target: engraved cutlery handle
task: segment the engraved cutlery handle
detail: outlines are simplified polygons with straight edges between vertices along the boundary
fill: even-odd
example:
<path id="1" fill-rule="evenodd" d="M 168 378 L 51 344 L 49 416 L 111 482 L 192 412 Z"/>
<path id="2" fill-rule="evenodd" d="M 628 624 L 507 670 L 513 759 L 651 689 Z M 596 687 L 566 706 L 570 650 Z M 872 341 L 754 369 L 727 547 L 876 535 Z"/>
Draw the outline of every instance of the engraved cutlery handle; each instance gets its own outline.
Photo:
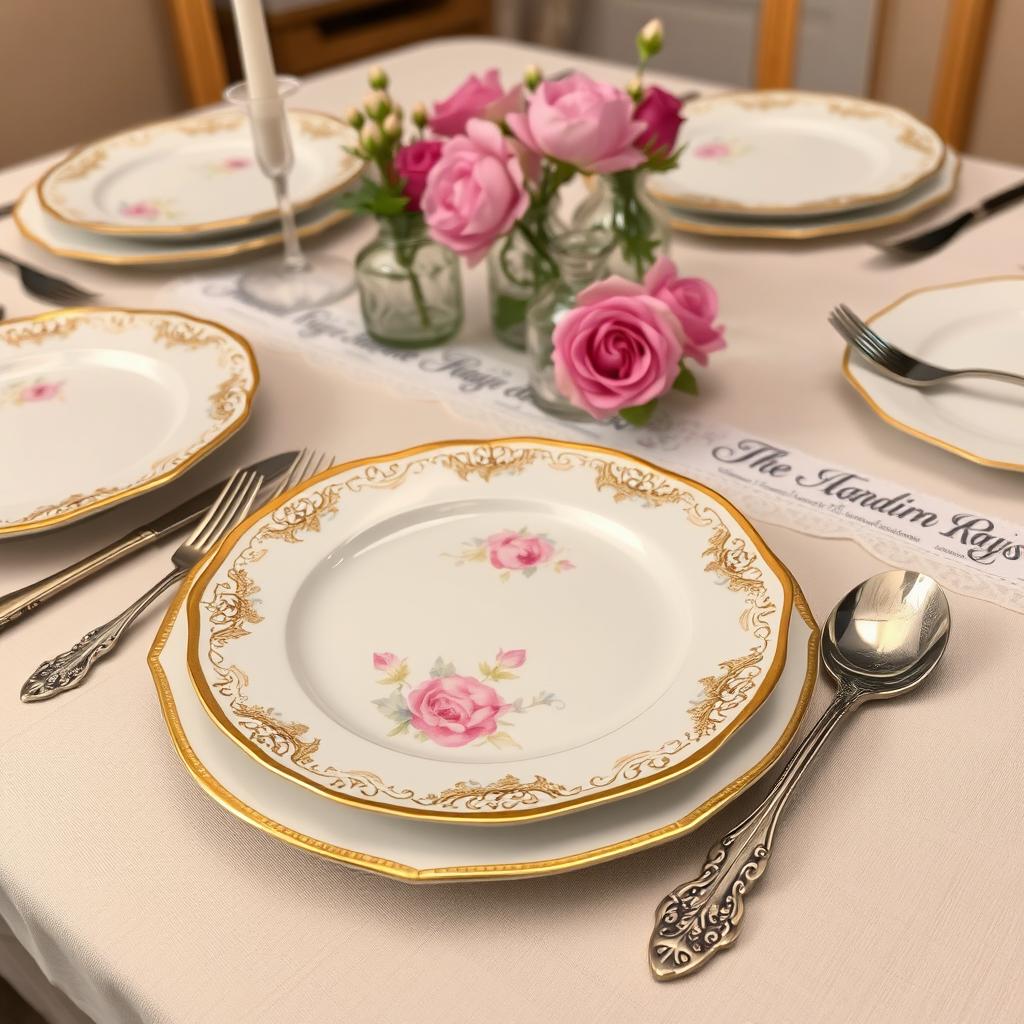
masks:
<path id="1" fill-rule="evenodd" d="M 850 687 L 841 685 L 836 696 L 792 756 L 763 802 L 743 821 L 710 850 L 700 876 L 674 889 L 661 903 L 656 913 L 656 922 L 649 944 L 649 963 L 655 978 L 662 981 L 671 980 L 697 970 L 717 952 L 735 942 L 744 910 L 744 900 L 767 866 L 776 826 L 787 801 L 803 773 L 834 728 L 857 702 L 857 693 Z"/>
<path id="2" fill-rule="evenodd" d="M 108 566 L 149 543 L 152 533 L 148 531 L 141 531 L 130 535 L 73 564 L 35 583 L 0 597 L 0 631 L 42 604 L 83 580 L 89 578 Z"/>
<path id="3" fill-rule="evenodd" d="M 21 700 L 27 703 L 43 701 L 81 685 L 93 664 L 113 650 L 126 630 L 142 611 L 164 591 L 184 577 L 186 570 L 176 568 L 152 587 L 136 601 L 110 621 L 88 632 L 69 650 L 42 663 L 27 680 L 21 690 Z"/>

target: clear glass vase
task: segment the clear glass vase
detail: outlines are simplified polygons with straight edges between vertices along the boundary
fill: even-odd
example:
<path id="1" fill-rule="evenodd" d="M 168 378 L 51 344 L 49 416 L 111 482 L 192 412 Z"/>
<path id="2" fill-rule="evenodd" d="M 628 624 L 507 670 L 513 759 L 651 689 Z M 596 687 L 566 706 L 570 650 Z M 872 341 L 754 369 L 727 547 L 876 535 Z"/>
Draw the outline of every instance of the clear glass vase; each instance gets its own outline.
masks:
<path id="1" fill-rule="evenodd" d="M 420 215 L 379 218 L 378 236 L 359 253 L 356 262 L 356 275 L 362 313 L 368 334 L 381 344 L 409 348 L 439 345 L 451 339 L 461 327 L 463 316 L 463 300 L 459 263 L 457 255 L 430 239 Z"/>
<path id="2" fill-rule="evenodd" d="M 614 249 L 608 260 L 608 273 L 639 281 L 658 257 L 669 253 L 672 233 L 666 210 L 650 196 L 646 187 L 646 171 L 628 170 L 593 179 L 593 190 L 573 212 L 572 229 L 604 228 L 614 236 Z"/>
<path id="3" fill-rule="evenodd" d="M 555 382 L 553 362 L 553 335 L 560 318 L 574 306 L 579 292 L 607 275 L 608 260 L 615 243 L 613 235 L 603 227 L 565 232 L 551 241 L 552 256 L 559 269 L 559 277 L 546 284 L 530 303 L 527 315 L 527 352 L 529 359 L 529 382 L 532 399 L 539 407 L 562 418 L 580 420 L 592 419 L 586 411 L 572 404 L 559 390 Z"/>
<path id="4" fill-rule="evenodd" d="M 498 339 L 511 347 L 522 350 L 526 347 L 526 314 L 528 305 L 542 287 L 557 276 L 557 267 L 548 253 L 552 239 L 565 231 L 565 227 L 550 206 L 546 212 L 527 214 L 508 235 L 498 240 L 487 255 L 491 328 Z"/>

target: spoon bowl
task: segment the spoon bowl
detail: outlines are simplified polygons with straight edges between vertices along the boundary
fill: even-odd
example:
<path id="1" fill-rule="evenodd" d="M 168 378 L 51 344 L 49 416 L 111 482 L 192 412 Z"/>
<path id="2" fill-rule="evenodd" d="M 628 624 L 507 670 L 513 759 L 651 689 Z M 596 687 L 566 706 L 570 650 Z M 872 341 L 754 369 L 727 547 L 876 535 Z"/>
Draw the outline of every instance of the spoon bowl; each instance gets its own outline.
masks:
<path id="1" fill-rule="evenodd" d="M 886 698 L 901 695 L 923 682 L 941 658 L 949 638 L 950 612 L 945 594 L 932 578 L 924 574 L 902 570 L 892 570 L 872 576 L 844 597 L 830 615 L 822 640 L 822 659 L 827 672 L 839 683 L 854 687 L 865 699 Z"/>

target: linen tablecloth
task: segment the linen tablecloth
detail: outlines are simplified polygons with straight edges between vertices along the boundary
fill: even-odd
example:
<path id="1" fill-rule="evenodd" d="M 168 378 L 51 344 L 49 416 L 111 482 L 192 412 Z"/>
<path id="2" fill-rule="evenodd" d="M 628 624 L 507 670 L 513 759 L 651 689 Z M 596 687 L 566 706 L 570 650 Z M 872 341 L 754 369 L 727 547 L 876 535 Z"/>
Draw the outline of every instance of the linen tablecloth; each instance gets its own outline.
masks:
<path id="1" fill-rule="evenodd" d="M 659 898 L 698 869 L 709 846 L 761 796 L 763 783 L 694 834 L 650 852 L 573 874 L 529 881 L 420 887 L 354 871 L 290 848 L 234 819 L 204 796 L 179 762 L 167 737 L 144 659 L 162 611 L 153 609 L 85 687 L 49 704 L 22 706 L 16 691 L 37 663 L 125 604 L 165 570 L 167 546 L 146 552 L 0 636 L 0 914 L 0 972 L 61 1020 L 81 1019 L 72 1003 L 97 1022 L 345 1022 L 714 1021 L 743 1024 L 1019 1021 L 1024 1018 L 1024 917 L 1017 892 L 1024 814 L 1019 768 L 1024 731 L 1022 618 L 1004 609 L 951 594 L 953 637 L 945 664 L 928 686 L 901 701 L 867 707 L 846 726 L 790 805 L 768 871 L 750 898 L 739 943 L 693 978 L 658 986 L 647 973 L 646 942 Z M 824 319 L 837 300 L 869 312 L 916 287 L 1019 270 L 1024 211 L 1018 207 L 967 233 L 941 254 L 895 267 L 858 239 L 796 245 L 675 239 L 674 257 L 684 270 L 710 278 L 719 290 L 730 346 L 702 378 L 701 415 L 900 481 L 909 490 L 970 499 L 994 514 L 1020 519 L 1023 477 L 974 465 L 890 429 L 872 414 L 839 374 L 840 347 Z M 430 401 L 409 401 L 255 340 L 263 377 L 251 425 L 183 481 L 74 528 L 0 545 L 0 592 L 22 585 L 111 539 L 244 460 L 290 446 L 319 444 L 344 459 L 446 437 L 481 436 L 481 430 Z M 467 39 L 415 47 L 384 58 L 401 102 L 444 95 L 470 71 L 497 65 L 509 81 L 531 60 L 552 72 L 568 65 L 624 82 L 628 71 L 594 61 L 491 40 Z M 800 580 L 819 622 L 851 584 L 885 567 L 850 541 L 825 540 L 766 525 L 764 536 Z M 170 274 L 88 267 L 50 258 L 22 240 L 8 220 L 0 224 L 0 248 L 64 273 L 113 304 L 145 306 Z M 303 105 L 338 111 L 365 94 L 365 64 L 310 78 L 299 98 Z M 1012 182 L 1021 170 L 967 158 L 956 203 L 963 206 Z M 487 330 L 482 272 L 466 275 L 467 332 Z M 6 271 L 0 274 L 0 299 L 12 317 L 37 310 Z M 45 160 L 0 173 L 0 200 L 12 196 L 41 172 Z M 373 226 L 353 223 L 321 244 L 353 256 Z M 25 952 L 66 997 L 44 993 Z M 819 714 L 832 691 L 820 682 L 807 721 Z"/>

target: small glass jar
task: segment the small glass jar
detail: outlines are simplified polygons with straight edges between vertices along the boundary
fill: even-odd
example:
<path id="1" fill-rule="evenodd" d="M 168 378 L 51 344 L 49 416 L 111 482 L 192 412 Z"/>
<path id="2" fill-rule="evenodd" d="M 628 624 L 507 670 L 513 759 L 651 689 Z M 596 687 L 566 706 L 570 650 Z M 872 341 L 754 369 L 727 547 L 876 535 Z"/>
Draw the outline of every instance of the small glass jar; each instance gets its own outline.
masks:
<path id="1" fill-rule="evenodd" d="M 646 187 L 646 171 L 628 170 L 595 178 L 593 190 L 574 211 L 571 225 L 576 231 L 600 227 L 608 230 L 614 235 L 615 245 L 608 262 L 608 273 L 639 281 L 658 257 L 669 253 L 672 233 L 666 210 L 651 197 Z"/>
<path id="2" fill-rule="evenodd" d="M 459 262 L 456 254 L 429 238 L 421 216 L 380 217 L 377 237 L 359 253 L 356 262 L 356 273 L 362 313 L 368 334 L 380 344 L 410 348 L 434 346 L 450 340 L 460 328 L 463 320 L 463 300 Z"/>
<path id="3" fill-rule="evenodd" d="M 615 242 L 613 235 L 602 227 L 583 230 L 573 230 L 556 237 L 551 244 L 552 256 L 559 269 L 559 277 L 545 285 L 529 305 L 527 317 L 527 352 L 529 359 L 529 382 L 532 399 L 539 408 L 565 419 L 588 420 L 592 418 L 586 411 L 572 404 L 557 388 L 554 377 L 553 356 L 553 334 L 561 317 L 574 307 L 578 293 L 590 285 L 606 277 L 608 259 Z"/>
<path id="4" fill-rule="evenodd" d="M 545 213 L 528 212 L 509 234 L 500 239 L 492 246 L 487 258 L 491 325 L 494 335 L 508 346 L 521 350 L 526 347 L 526 313 L 528 305 L 542 287 L 557 276 L 557 267 L 549 254 L 551 239 L 567 230 L 550 207 Z"/>

